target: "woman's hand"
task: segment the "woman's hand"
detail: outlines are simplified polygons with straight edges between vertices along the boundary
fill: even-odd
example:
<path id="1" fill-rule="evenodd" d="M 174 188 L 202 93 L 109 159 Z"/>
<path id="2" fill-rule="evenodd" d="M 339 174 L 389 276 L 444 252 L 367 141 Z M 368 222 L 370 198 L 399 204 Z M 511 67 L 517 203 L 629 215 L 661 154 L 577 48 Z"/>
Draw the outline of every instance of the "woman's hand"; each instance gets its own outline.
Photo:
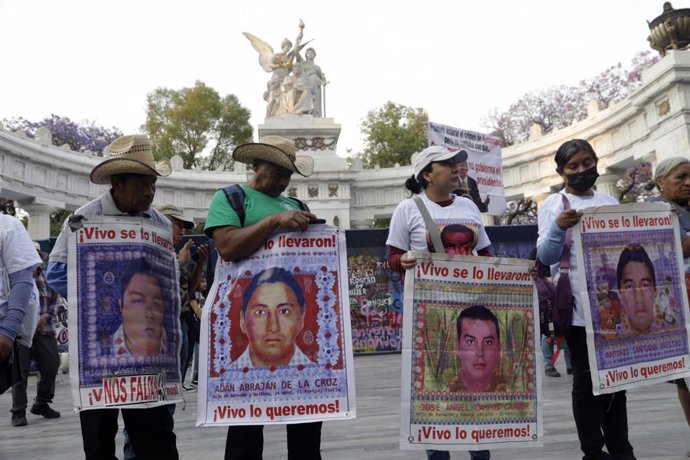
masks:
<path id="1" fill-rule="evenodd" d="M 416 259 L 412 257 L 411 256 L 408 251 L 401 257 L 400 261 L 402 268 L 406 270 L 410 268 L 413 268 L 416 264 Z"/>
<path id="2" fill-rule="evenodd" d="M 581 211 L 577 211 L 573 209 L 568 209 L 560 213 L 556 219 L 556 223 L 561 229 L 566 230 L 576 225 L 580 220 L 583 214 Z"/>

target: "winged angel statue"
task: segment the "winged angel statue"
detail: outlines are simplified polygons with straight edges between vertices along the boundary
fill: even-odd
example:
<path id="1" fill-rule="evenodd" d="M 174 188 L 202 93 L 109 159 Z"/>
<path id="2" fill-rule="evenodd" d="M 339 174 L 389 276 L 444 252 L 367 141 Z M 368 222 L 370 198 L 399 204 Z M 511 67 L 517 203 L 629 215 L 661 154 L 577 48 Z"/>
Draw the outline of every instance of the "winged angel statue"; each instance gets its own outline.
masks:
<path id="1" fill-rule="evenodd" d="M 272 73 L 263 96 L 267 103 L 266 117 L 276 117 L 288 114 L 310 114 L 318 117 L 322 116 L 321 104 L 322 100 L 322 86 L 326 83 L 325 78 L 319 67 L 313 63 L 315 52 L 310 47 L 307 51 L 307 61 L 303 59 L 299 52 L 310 42 L 302 43 L 304 24 L 300 19 L 299 26 L 299 31 L 294 44 L 286 38 L 282 41 L 280 51 L 275 52 L 271 46 L 259 38 L 247 32 L 242 33 L 249 39 L 254 49 L 259 53 L 259 62 L 264 71 Z"/>

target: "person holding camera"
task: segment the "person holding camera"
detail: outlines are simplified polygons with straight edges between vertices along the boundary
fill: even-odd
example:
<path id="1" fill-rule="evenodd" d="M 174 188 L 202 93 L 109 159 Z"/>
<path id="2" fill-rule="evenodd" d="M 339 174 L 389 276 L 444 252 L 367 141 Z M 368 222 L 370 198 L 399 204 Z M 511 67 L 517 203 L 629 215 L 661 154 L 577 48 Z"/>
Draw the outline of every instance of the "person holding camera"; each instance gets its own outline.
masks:
<path id="1" fill-rule="evenodd" d="M 180 320 L 182 335 L 182 344 L 180 353 L 181 381 L 184 389 L 192 389 L 184 384 L 186 371 L 188 367 L 189 355 L 189 340 L 190 322 L 194 321 L 194 314 L 190 305 L 190 295 L 196 291 L 203 274 L 203 268 L 209 256 L 208 246 L 205 244 L 195 247 L 193 240 L 189 239 L 177 252 L 178 261 L 180 272 Z M 173 226 L 173 243 L 175 247 L 179 246 L 185 230 L 189 230 L 195 227 L 194 221 L 190 218 L 186 217 L 181 209 L 171 204 L 164 204 L 157 209 L 168 218 Z"/>

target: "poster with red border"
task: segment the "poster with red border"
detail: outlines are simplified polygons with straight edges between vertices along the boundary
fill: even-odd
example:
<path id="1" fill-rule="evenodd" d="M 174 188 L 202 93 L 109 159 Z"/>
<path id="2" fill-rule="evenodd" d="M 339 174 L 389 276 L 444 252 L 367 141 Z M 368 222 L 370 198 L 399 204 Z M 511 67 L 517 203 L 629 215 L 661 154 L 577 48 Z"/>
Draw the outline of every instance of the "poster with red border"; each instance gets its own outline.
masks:
<path id="1" fill-rule="evenodd" d="M 351 418 L 356 416 L 354 373 L 351 343 L 345 235 L 340 229 L 325 225 L 314 225 L 304 232 L 277 233 L 267 239 L 260 249 L 248 258 L 238 262 L 225 262 L 218 258 L 215 280 L 203 309 L 200 346 L 201 350 L 200 373 L 197 414 L 197 425 L 280 424 Z"/>

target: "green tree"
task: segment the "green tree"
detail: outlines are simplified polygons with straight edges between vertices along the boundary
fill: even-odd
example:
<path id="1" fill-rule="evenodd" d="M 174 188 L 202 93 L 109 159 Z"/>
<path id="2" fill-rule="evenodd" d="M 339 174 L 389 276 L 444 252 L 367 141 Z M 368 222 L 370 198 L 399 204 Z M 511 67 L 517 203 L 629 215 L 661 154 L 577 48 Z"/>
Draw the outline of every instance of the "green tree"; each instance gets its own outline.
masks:
<path id="1" fill-rule="evenodd" d="M 250 111 L 242 106 L 236 96 L 231 95 L 221 98 L 217 91 L 198 80 L 193 87 L 187 87 L 177 90 L 166 88 L 158 88 L 147 95 L 147 119 L 142 128 L 154 142 L 156 158 L 170 158 L 176 154 L 182 157 L 184 168 L 201 167 L 205 169 L 227 169 L 232 165 L 231 154 L 233 148 L 238 144 L 251 141 L 253 130 L 249 123 Z M 203 157 L 201 153 L 209 153 L 208 157 Z"/>
<path id="2" fill-rule="evenodd" d="M 421 150 L 426 147 L 428 142 L 427 135 L 428 113 L 421 108 L 413 108 L 388 101 L 380 108 L 369 111 L 361 124 L 361 130 L 366 144 L 361 156 L 365 167 L 370 168 L 377 164 L 382 167 L 392 167 L 397 163 L 401 165 L 409 164 L 412 154 Z"/>
<path id="3" fill-rule="evenodd" d="M 71 211 L 62 209 L 51 213 L 50 220 L 50 236 L 57 236 L 61 232 L 64 222 L 72 213 Z"/>

